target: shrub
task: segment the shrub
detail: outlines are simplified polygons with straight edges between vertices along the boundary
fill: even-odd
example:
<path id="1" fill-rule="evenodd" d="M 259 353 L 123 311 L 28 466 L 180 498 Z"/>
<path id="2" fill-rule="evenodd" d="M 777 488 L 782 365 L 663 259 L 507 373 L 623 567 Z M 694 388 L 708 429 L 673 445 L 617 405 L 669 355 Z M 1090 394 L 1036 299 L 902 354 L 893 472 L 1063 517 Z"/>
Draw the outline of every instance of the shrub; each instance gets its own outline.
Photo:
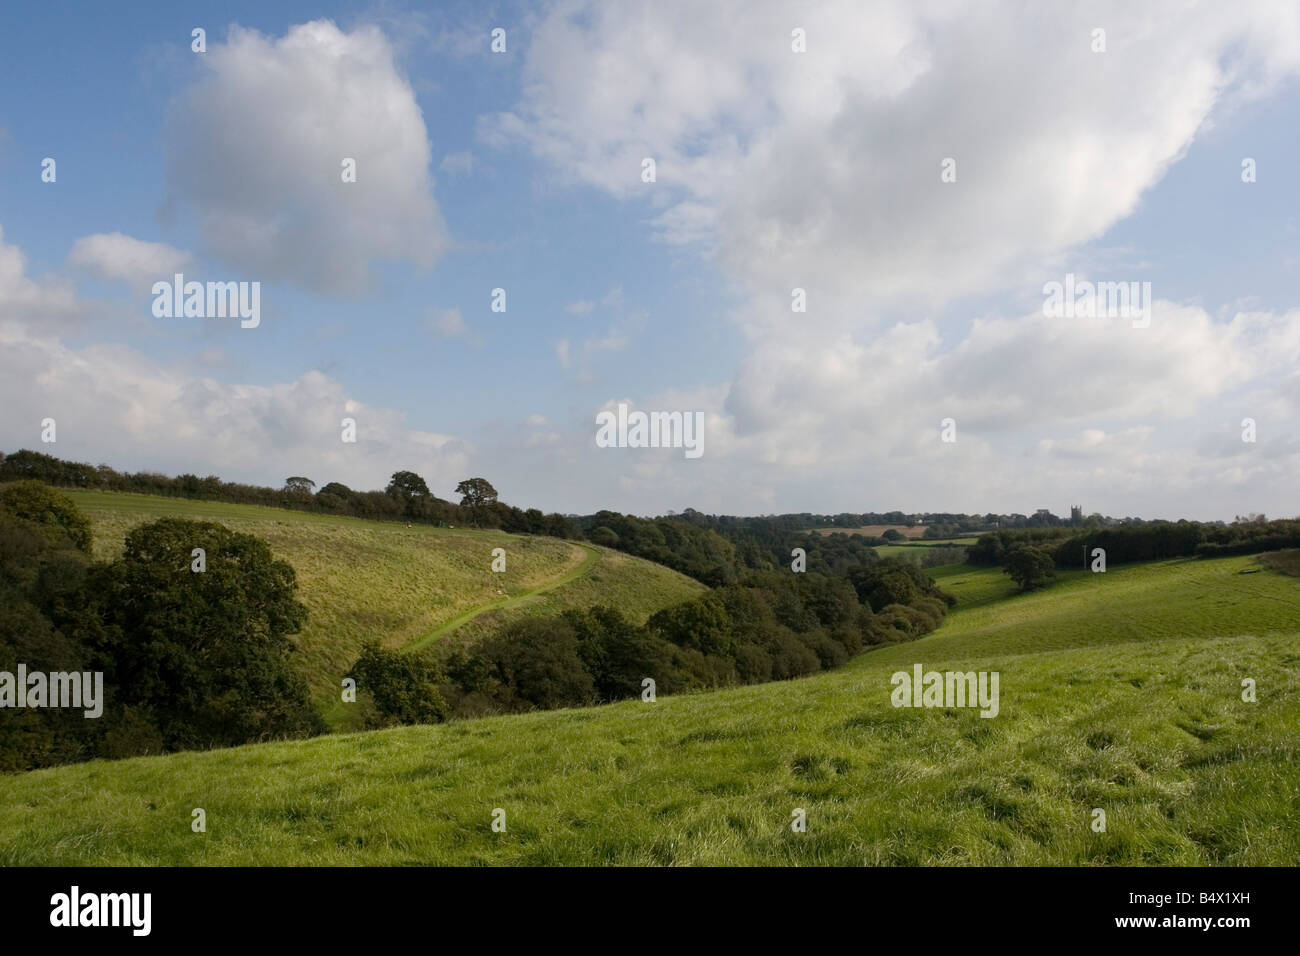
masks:
<path id="1" fill-rule="evenodd" d="M 88 554 L 91 550 L 92 538 L 90 522 L 71 499 L 39 481 L 28 480 L 13 483 L 0 490 L 0 511 L 41 526 L 58 528 L 69 538 L 78 549 Z"/>
<path id="2" fill-rule="evenodd" d="M 681 675 L 687 689 L 713 689 L 738 683 L 738 675 L 734 664 L 731 659 L 712 655 L 707 655 L 692 647 L 675 647 L 673 651 L 674 670 Z"/>
<path id="3" fill-rule="evenodd" d="M 753 643 L 741 643 L 736 647 L 735 666 L 738 677 L 743 683 L 750 684 L 771 681 L 773 674 L 773 661 L 771 655 L 763 648 Z"/>
<path id="4" fill-rule="evenodd" d="M 819 669 L 820 661 L 816 653 L 799 639 L 799 636 L 789 629 L 779 624 L 763 633 L 763 645 L 772 658 L 772 675 L 774 679 L 784 680 L 812 673 Z"/>
<path id="5" fill-rule="evenodd" d="M 694 649 L 703 654 L 730 657 L 734 649 L 731 621 L 723 601 L 712 592 L 699 598 L 669 607 L 654 614 L 648 621 L 649 629 L 662 638 L 681 647 Z"/>
<path id="6" fill-rule="evenodd" d="M 655 679 L 657 692 L 671 693 L 682 686 L 682 678 L 676 673 L 673 663 L 674 646 L 646 629 L 635 625 L 623 618 L 616 609 L 597 606 L 588 610 L 569 610 L 563 618 L 573 628 L 578 640 L 578 652 L 587 671 L 591 674 L 597 694 L 602 700 L 614 700 L 637 696 L 641 693 L 643 678 Z"/>
<path id="7" fill-rule="evenodd" d="M 572 625 L 561 619 L 521 619 L 501 633 L 481 643 L 477 652 L 489 664 L 496 700 L 508 710 L 547 709 L 593 703 L 597 696 L 595 682 L 580 658 L 578 640 Z"/>
<path id="8" fill-rule="evenodd" d="M 835 641 L 825 631 L 817 631 L 800 635 L 800 639 L 817 657 L 821 669 L 830 669 L 839 666 L 847 661 L 849 656 L 843 645 Z"/>
<path id="9" fill-rule="evenodd" d="M 444 678 L 437 659 L 427 653 L 404 653 L 384 650 L 372 640 L 364 645 L 360 656 L 348 675 L 357 681 L 358 690 L 366 692 L 373 706 L 373 713 L 367 714 L 367 724 L 372 727 L 441 722 L 447 714 L 447 707 L 438 685 Z"/>

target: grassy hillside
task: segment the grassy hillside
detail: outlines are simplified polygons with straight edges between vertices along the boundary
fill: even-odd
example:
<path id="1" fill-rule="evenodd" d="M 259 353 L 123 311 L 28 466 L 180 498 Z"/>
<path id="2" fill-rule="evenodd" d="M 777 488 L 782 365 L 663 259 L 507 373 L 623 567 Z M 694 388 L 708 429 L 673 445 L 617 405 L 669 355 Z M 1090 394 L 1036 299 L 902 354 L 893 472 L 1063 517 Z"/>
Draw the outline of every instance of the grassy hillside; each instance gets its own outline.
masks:
<path id="1" fill-rule="evenodd" d="M 367 639 L 378 638 L 388 647 L 419 646 L 466 623 L 478 612 L 517 601 L 519 610 L 532 614 L 549 613 L 563 607 L 609 602 L 642 619 L 657 609 L 688 599 L 704 589 L 702 585 L 662 566 L 600 548 L 554 539 L 466 529 L 453 529 L 310 514 L 263 507 L 106 492 L 67 491 L 93 523 L 96 557 L 120 555 L 124 535 L 135 525 L 166 516 L 215 521 L 266 540 L 276 556 L 290 562 L 297 574 L 300 598 L 310 611 L 309 622 L 297 639 L 302 655 L 301 665 L 325 714 L 335 722 L 339 683 Z M 492 572 L 492 550 L 500 546 L 506 550 L 506 572 Z M 485 633 L 491 626 L 474 621 L 475 634 Z"/>
<path id="2" fill-rule="evenodd" d="M 795 681 L 595 708 L 504 717 L 282 744 L 55 768 L 0 780 L 0 863 L 72 864 L 760 863 L 1293 864 L 1300 856 L 1300 581 L 1271 570 L 1239 576 L 1255 559 L 1229 558 L 1205 562 L 1171 561 L 1070 578 L 1041 593 L 998 597 L 1006 578 L 994 569 L 954 569 L 945 584 L 960 597 L 945 626 L 925 639 L 864 654 L 842 669 Z M 918 662 L 929 668 L 997 670 L 1001 676 L 1001 711 L 991 720 L 970 709 L 894 709 L 889 676 Z M 808 832 L 792 833 L 789 823 L 796 807 L 807 811 Z M 208 833 L 190 832 L 194 807 L 207 811 Z M 1241 701 L 1243 677 L 1257 681 L 1258 703 Z M 1106 833 L 1089 829 L 1093 808 L 1107 811 Z M 506 833 L 489 828 L 494 807 L 506 810 Z"/>
<path id="3" fill-rule="evenodd" d="M 686 600 L 708 589 L 664 567 L 610 549 L 599 549 L 600 561 L 587 573 L 573 580 L 571 584 L 525 597 L 508 607 L 486 611 L 454 630 L 455 640 L 476 640 L 521 617 L 556 614 L 568 609 L 605 604 L 617 607 L 625 616 L 642 623 L 652 614 L 671 603 Z M 674 596 L 672 601 L 665 601 L 666 592 Z"/>

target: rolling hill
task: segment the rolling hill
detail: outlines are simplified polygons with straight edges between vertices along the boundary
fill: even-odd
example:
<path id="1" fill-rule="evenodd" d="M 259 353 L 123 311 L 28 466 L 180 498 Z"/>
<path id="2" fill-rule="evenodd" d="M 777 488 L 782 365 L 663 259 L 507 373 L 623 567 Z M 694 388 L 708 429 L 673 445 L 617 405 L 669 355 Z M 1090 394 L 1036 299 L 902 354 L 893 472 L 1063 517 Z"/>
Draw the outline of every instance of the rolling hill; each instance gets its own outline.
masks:
<path id="1" fill-rule="evenodd" d="M 0 779 L 0 862 L 55 864 L 1084 864 L 1293 865 L 1300 853 L 1300 581 L 1271 569 L 1242 576 L 1257 560 L 1239 557 L 1115 567 L 1102 576 L 1068 575 L 1047 591 L 1018 596 L 997 569 L 946 568 L 941 573 L 960 603 L 939 631 L 917 641 L 863 654 L 842 668 L 799 680 L 641 701 L 160 757 L 67 766 Z M 916 663 L 930 669 L 995 670 L 1001 675 L 1000 714 L 987 720 L 971 709 L 898 709 L 890 704 L 890 675 Z M 191 810 L 206 810 L 207 833 L 190 831 Z M 1257 684 L 1257 703 L 1241 697 L 1246 677 Z M 796 810 L 806 812 L 807 832 L 791 831 Z M 506 832 L 490 829 L 496 809 L 505 811 Z M 1090 827 L 1096 809 L 1107 813 L 1104 833 Z"/>
<path id="2" fill-rule="evenodd" d="M 379 522 L 253 506 L 143 495 L 63 489 L 93 522 L 95 556 L 104 559 L 119 554 L 129 528 L 164 516 L 213 521 L 267 540 L 275 556 L 289 562 L 298 574 L 299 598 L 310 610 L 308 624 L 296 639 L 302 656 L 301 665 L 320 707 L 333 726 L 344 725 L 337 705 L 340 678 L 356 660 L 363 641 L 378 637 L 387 648 L 417 647 L 464 627 L 469 638 L 491 632 L 495 623 L 519 613 L 555 614 L 567 607 L 610 603 L 640 622 L 663 607 L 687 600 L 706 589 L 699 583 L 662 566 L 585 543 L 491 531 Z M 494 547 L 506 550 L 506 572 L 491 571 Z"/>

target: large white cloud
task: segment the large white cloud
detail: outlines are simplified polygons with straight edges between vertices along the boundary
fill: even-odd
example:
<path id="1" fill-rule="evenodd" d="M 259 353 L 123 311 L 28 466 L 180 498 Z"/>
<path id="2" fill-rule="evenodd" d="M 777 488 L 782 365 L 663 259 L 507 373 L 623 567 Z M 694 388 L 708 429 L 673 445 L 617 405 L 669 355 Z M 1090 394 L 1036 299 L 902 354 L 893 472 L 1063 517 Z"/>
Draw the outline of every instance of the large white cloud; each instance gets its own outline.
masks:
<path id="1" fill-rule="evenodd" d="M 927 307 L 1022 276 L 1062 249 L 1096 237 L 1126 214 L 1184 151 L 1220 100 L 1260 95 L 1300 67 L 1300 12 L 1277 4 L 1096 3 L 1075 5 L 826 2 L 808 6 L 734 0 L 716 3 L 562 3 L 539 25 L 528 51 L 523 97 L 513 110 L 484 121 L 489 139 L 522 139 L 562 173 L 624 197 L 645 196 L 666 209 L 655 220 L 674 241 L 714 234 L 724 266 L 757 288 L 804 286 L 821 301 L 809 322 L 893 304 Z M 940 182 L 940 163 L 949 156 L 957 161 L 957 182 Z M 658 183 L 641 183 L 641 160 L 656 158 Z M 807 53 L 791 51 L 791 30 L 806 30 Z M 1092 52 L 1093 29 L 1106 30 L 1106 52 Z"/>
<path id="2" fill-rule="evenodd" d="M 321 292 L 357 292 L 365 287 L 372 261 L 399 261 L 430 268 L 449 244 L 434 195 L 429 134 L 410 84 L 396 66 L 390 44 L 380 29 L 364 26 L 346 33 L 327 20 L 293 26 L 282 39 L 234 26 L 225 44 L 215 43 L 199 59 L 200 78 L 172 104 L 166 129 L 168 203 L 196 208 L 207 251 L 238 269 L 246 280 L 294 280 Z M 356 160 L 356 182 L 343 182 L 343 160 Z"/>
<path id="3" fill-rule="evenodd" d="M 1024 310 L 1045 282 L 1076 270 L 1068 256 L 1130 214 L 1208 125 L 1246 100 L 1271 93 L 1300 70 L 1300 9 L 1269 4 L 1099 3 L 1072 5 L 829 2 L 797 7 L 779 2 L 597 4 L 573 0 L 557 4 L 536 29 L 527 52 L 523 93 L 511 111 L 484 118 L 480 130 L 488 143 L 524 142 L 559 174 L 650 209 L 647 220 L 663 239 L 709 254 L 748 297 L 734 315 L 749 349 L 728 387 L 710 390 L 710 457 L 732 458 L 728 468 L 699 464 L 688 481 L 698 506 L 734 511 L 773 499 L 788 510 L 875 507 L 1021 509 L 1045 495 L 1107 501 L 1115 510 L 1232 514 L 1218 503 L 1240 493 L 1261 508 L 1289 500 L 1300 454 L 1285 430 L 1300 314 L 1242 314 L 1222 321 L 1197 308 L 1159 300 L 1150 328 L 1135 329 L 1125 320 L 1063 320 Z M 652 494 L 686 466 L 628 459 L 622 482 Z M 1003 296 L 1002 316 L 955 319 L 951 303 L 989 293 Z M 1241 449 L 1238 421 L 1255 412 L 1275 426 L 1268 441 Z M 939 442 L 939 421 L 958 419 L 958 444 Z M 642 157 L 656 158 L 657 183 L 640 181 Z M 794 287 L 807 290 L 808 312 L 790 311 Z M 791 30 L 806 30 L 807 53 L 791 51 Z M 956 182 L 941 182 L 941 162 L 956 159 Z M 1101 280 L 1142 280 L 1140 273 L 1092 276 Z M 1105 52 L 1093 52 L 1096 28 L 1105 30 Z M 642 395 L 644 407 L 671 407 Z"/>
<path id="4" fill-rule="evenodd" d="M 169 473 L 197 472 L 260 484 L 293 474 L 306 474 L 322 484 L 335 479 L 362 490 L 384 486 L 393 470 L 416 470 L 445 496 L 465 472 L 471 447 L 451 436 L 410 429 L 401 413 L 351 400 L 342 384 L 315 370 L 293 380 L 265 385 L 229 384 L 152 360 L 125 346 L 98 345 L 76 348 L 12 321 L 0 319 L 0 402 L 7 410 L 0 427 L 0 447 L 12 451 L 23 446 L 78 461 L 105 462 L 124 470 L 156 469 Z M 48 416 L 57 420 L 59 440 L 53 446 L 40 443 L 41 421 Z M 343 443 L 340 423 L 345 416 L 357 420 L 357 443 Z"/>
<path id="5" fill-rule="evenodd" d="M 13 318 L 47 327 L 59 327 L 75 324 L 87 314 L 86 304 L 78 299 L 74 284 L 62 277 L 52 276 L 37 280 L 27 276 L 27 258 L 18 246 L 4 241 L 4 229 L 0 226 L 0 318 Z"/>

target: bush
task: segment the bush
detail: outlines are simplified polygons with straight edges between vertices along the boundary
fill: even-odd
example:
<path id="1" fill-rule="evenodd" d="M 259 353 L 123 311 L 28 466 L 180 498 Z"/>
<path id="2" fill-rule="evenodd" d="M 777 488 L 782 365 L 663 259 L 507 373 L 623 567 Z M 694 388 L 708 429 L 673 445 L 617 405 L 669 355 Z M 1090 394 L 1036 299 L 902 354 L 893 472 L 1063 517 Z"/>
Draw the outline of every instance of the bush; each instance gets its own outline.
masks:
<path id="1" fill-rule="evenodd" d="M 578 640 L 579 656 L 593 680 L 597 695 L 603 700 L 615 700 L 638 696 L 642 690 L 642 681 L 648 677 L 655 681 L 657 692 L 672 693 L 684 684 L 673 665 L 673 645 L 623 618 L 616 609 L 605 607 L 597 607 L 587 610 L 569 610 L 563 618 L 573 628 Z"/>
<path id="2" fill-rule="evenodd" d="M 762 644 L 772 658 L 772 678 L 780 680 L 784 680 L 816 672 L 820 666 L 820 661 L 816 653 L 799 639 L 798 635 L 784 626 L 777 625 L 762 634 Z"/>
<path id="3" fill-rule="evenodd" d="M 922 616 L 917 617 L 908 605 L 892 604 L 884 607 L 875 616 L 875 625 L 883 630 L 885 642 L 891 643 L 918 637 L 925 633 L 924 626 L 926 619 Z"/>
<path id="4" fill-rule="evenodd" d="M 479 645 L 477 652 L 489 665 L 489 691 L 499 705 L 508 710 L 547 709 L 593 703 L 597 698 L 596 685 L 579 654 L 578 640 L 572 625 L 561 619 L 523 619 Z"/>
<path id="5" fill-rule="evenodd" d="M 374 712 L 366 714 L 366 724 L 371 727 L 442 722 L 447 713 L 447 707 L 439 688 L 444 676 L 436 658 L 426 653 L 405 653 L 383 650 L 376 641 L 364 645 L 360 656 L 348 675 L 357 681 L 357 689 L 367 693 Z"/>
<path id="6" fill-rule="evenodd" d="M 705 654 L 692 647 L 673 647 L 673 662 L 675 671 L 680 674 L 687 689 L 713 689 L 738 683 L 739 679 L 735 666 L 731 659 Z"/>
<path id="7" fill-rule="evenodd" d="M 844 646 L 836 641 L 828 634 L 823 631 L 816 631 L 808 634 L 800 635 L 801 639 L 818 658 L 820 669 L 827 670 L 837 667 L 846 662 L 849 656 Z"/>
<path id="8" fill-rule="evenodd" d="M 763 648 L 753 643 L 741 643 L 736 647 L 735 666 L 737 674 L 741 682 L 746 684 L 763 683 L 771 680 L 773 676 L 773 661 L 771 655 Z"/>
<path id="9" fill-rule="evenodd" d="M 88 554 L 91 550 L 92 538 L 90 522 L 71 499 L 39 481 L 29 480 L 16 482 L 0 489 L 0 511 L 43 527 L 57 528 L 70 539 L 78 549 Z"/>
<path id="10" fill-rule="evenodd" d="M 651 632 L 676 645 L 697 650 L 702 654 L 730 657 L 734 651 L 731 620 L 721 599 L 711 592 L 699 598 L 664 609 L 651 616 L 647 625 Z"/>

